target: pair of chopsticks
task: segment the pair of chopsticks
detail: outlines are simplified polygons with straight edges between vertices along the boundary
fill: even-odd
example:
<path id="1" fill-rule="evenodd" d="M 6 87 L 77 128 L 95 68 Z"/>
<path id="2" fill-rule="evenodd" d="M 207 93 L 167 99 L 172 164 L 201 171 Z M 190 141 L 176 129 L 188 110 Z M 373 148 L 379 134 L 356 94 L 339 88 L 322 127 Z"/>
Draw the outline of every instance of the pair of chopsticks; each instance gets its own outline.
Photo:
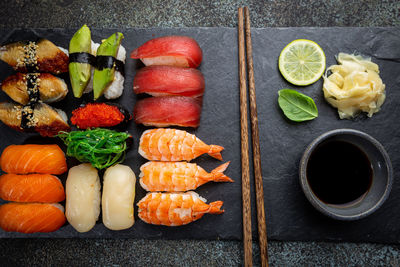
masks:
<path id="1" fill-rule="evenodd" d="M 250 25 L 250 16 L 248 7 L 244 7 L 245 29 L 243 19 L 243 8 L 238 8 L 238 32 L 239 54 L 240 101 L 241 141 L 242 177 L 242 193 L 243 215 L 243 231 L 244 253 L 244 266 L 252 266 L 252 239 L 251 216 L 250 181 L 249 166 L 249 155 L 247 109 L 246 65 L 245 46 L 247 54 L 247 67 L 249 82 L 250 112 L 252 135 L 253 160 L 254 168 L 257 215 L 259 241 L 261 261 L 262 266 L 268 266 L 268 257 L 267 242 L 266 225 L 264 205 L 264 198 L 262 174 L 260 156 L 260 152 L 259 135 L 257 113 L 255 86 L 252 50 L 251 32 Z"/>

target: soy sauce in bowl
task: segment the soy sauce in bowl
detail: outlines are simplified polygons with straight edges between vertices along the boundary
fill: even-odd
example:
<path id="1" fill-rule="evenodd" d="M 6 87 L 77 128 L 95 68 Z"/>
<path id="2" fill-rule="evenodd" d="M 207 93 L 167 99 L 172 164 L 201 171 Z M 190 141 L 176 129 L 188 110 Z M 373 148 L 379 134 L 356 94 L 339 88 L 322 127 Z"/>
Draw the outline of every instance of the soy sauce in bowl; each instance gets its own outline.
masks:
<path id="1" fill-rule="evenodd" d="M 310 156 L 307 167 L 307 179 L 310 187 L 314 194 L 323 202 L 328 204 L 341 205 L 356 203 L 364 197 L 371 187 L 373 174 L 372 166 L 370 161 L 365 153 L 360 148 L 355 145 L 345 141 L 335 140 L 320 143 Z"/>

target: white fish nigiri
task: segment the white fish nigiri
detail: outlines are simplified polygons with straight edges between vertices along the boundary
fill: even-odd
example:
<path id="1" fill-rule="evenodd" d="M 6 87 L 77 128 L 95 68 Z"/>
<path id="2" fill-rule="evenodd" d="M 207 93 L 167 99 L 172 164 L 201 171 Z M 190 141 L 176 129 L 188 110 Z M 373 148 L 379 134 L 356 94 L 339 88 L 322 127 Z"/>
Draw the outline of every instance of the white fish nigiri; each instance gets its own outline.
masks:
<path id="1" fill-rule="evenodd" d="M 69 223 L 79 232 L 89 232 L 95 225 L 100 213 L 100 181 L 97 170 L 90 164 L 86 163 L 71 168 L 69 171 L 66 183 L 66 216 Z"/>
<path id="2" fill-rule="evenodd" d="M 130 167 L 125 165 L 118 164 L 111 167 L 106 170 L 103 179 L 102 211 L 103 224 L 108 228 L 112 230 L 121 230 L 129 228 L 134 224 L 134 208 L 135 188 L 136 178 L 134 173 Z"/>

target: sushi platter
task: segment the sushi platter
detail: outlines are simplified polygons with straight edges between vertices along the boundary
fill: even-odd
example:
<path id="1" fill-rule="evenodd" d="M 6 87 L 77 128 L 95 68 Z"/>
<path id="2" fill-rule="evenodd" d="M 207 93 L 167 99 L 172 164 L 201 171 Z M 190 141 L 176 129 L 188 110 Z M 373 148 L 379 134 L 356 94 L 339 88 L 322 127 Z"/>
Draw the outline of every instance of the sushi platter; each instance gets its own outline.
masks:
<path id="1" fill-rule="evenodd" d="M 339 128 L 350 128 L 363 131 L 373 136 L 383 144 L 390 156 L 394 170 L 395 181 L 400 174 L 400 108 L 400 51 L 398 47 L 400 40 L 400 28 L 270 28 L 252 30 L 255 75 L 266 213 L 269 240 L 313 240 L 358 241 L 392 243 L 400 243 L 398 227 L 400 220 L 400 186 L 394 181 L 392 192 L 389 198 L 381 208 L 369 217 L 354 222 L 342 222 L 331 219 L 319 213 L 310 205 L 301 190 L 298 178 L 299 161 L 306 146 L 316 137 L 326 131 Z M 240 240 L 242 236 L 239 91 L 237 32 L 235 28 L 180 28 L 162 29 L 157 28 L 143 29 L 92 29 L 92 41 L 98 42 L 118 31 L 122 32 L 124 36 L 122 43 L 128 54 L 149 40 L 167 35 L 179 35 L 191 37 L 196 40 L 203 53 L 201 64 L 191 75 L 198 77 L 203 74 L 205 86 L 202 102 L 200 126 L 196 128 L 173 127 L 187 131 L 206 143 L 224 147 L 222 153 L 223 162 L 206 155 L 191 160 L 208 172 L 229 161 L 229 166 L 223 173 L 235 182 L 207 183 L 194 190 L 209 203 L 223 201 L 223 214 L 207 214 L 201 219 L 186 225 L 175 227 L 147 224 L 138 217 L 138 202 L 145 197 L 146 191 L 137 182 L 134 210 L 135 221 L 132 227 L 118 231 L 111 230 L 102 223 L 102 214 L 92 230 L 82 233 L 77 231 L 68 222 L 55 232 L 26 234 L 0 230 L 1 238 L 131 238 L 154 239 L 228 239 Z M 287 83 L 278 71 L 278 58 L 281 50 L 293 40 L 301 38 L 309 39 L 316 42 L 325 50 L 327 65 L 335 64 L 335 55 L 342 51 L 350 53 L 357 52 L 370 57 L 380 68 L 380 74 L 386 86 L 386 101 L 379 112 L 371 118 L 361 117 L 354 120 L 339 120 L 336 110 L 323 100 L 322 79 L 304 89 Z M 277 102 L 278 91 L 284 88 L 296 89 L 313 98 L 318 108 L 319 118 L 301 124 L 290 121 L 282 115 Z M 11 29 L 0 31 L 0 44 L 45 38 L 57 45 L 66 48 L 77 29 Z M 132 114 L 136 102 L 148 99 L 133 92 L 135 74 L 145 66 L 141 61 L 127 56 L 124 70 L 125 80 L 121 97 L 107 102 L 117 103 Z M 13 144 L 57 144 L 66 152 L 66 147 L 59 138 L 41 137 L 36 133 L 17 132 L 1 123 L 0 151 Z M 142 157 L 147 152 L 139 150 L 139 140 L 144 132 L 153 128 L 137 124 L 133 120 L 128 122 L 126 130 L 132 137 L 132 144 L 122 164 L 129 166 L 139 179 L 140 167 L 148 161 Z M 57 74 L 68 84 L 69 92 L 64 99 L 51 105 L 66 112 L 70 119 L 73 110 L 85 103 L 93 102 L 91 94 L 85 94 L 80 98 L 74 98 L 68 73 Z M 15 71 L 4 62 L 0 62 L 0 81 L 3 81 Z M 67 157 L 68 169 L 80 163 L 75 158 Z M 9 101 L 8 95 L 0 91 L 0 102 Z M 68 172 L 58 176 L 65 187 Z M 106 177 L 105 171 L 99 170 L 100 177 Z M 157 101 L 155 106 L 164 104 Z M 255 210 L 253 197 L 253 216 Z"/>

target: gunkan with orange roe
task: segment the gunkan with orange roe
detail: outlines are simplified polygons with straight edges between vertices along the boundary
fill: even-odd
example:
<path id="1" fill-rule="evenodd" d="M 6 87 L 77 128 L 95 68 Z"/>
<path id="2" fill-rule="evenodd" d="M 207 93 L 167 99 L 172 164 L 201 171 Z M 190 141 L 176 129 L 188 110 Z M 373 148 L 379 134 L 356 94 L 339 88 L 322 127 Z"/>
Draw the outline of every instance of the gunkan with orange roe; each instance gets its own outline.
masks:
<path id="1" fill-rule="evenodd" d="M 71 122 L 79 128 L 82 129 L 101 127 L 107 128 L 111 128 L 120 126 L 124 126 L 131 118 L 131 117 L 128 111 L 122 107 L 116 104 L 110 103 L 90 103 L 75 109 L 72 113 Z"/>

